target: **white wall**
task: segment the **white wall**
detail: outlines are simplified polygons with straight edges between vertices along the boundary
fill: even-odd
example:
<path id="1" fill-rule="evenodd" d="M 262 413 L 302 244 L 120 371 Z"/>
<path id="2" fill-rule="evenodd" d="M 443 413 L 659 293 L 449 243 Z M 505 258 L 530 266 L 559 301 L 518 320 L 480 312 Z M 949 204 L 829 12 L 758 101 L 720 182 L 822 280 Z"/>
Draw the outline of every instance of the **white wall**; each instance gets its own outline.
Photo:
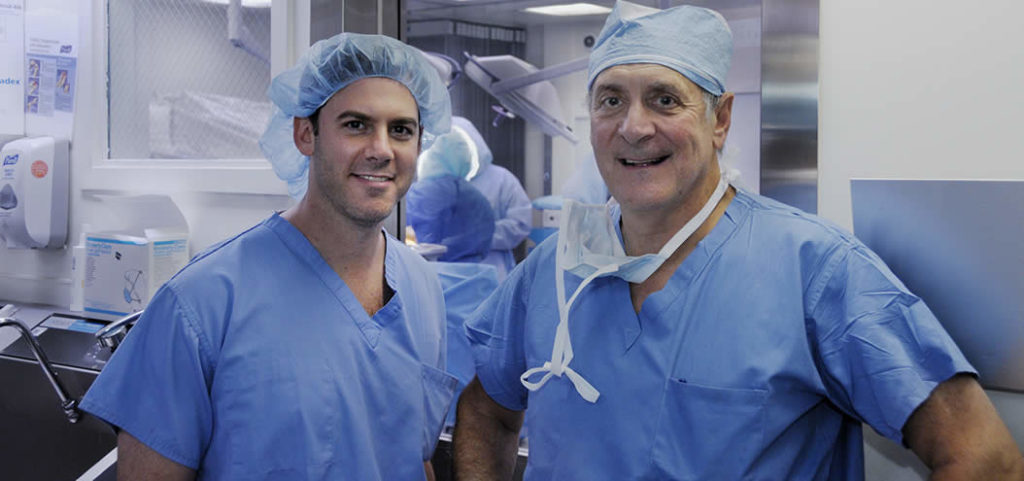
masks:
<path id="1" fill-rule="evenodd" d="M 849 179 L 857 177 L 943 179 L 1024 179 L 1024 136 L 1020 132 L 1024 91 L 1024 38 L 1020 19 L 1024 17 L 1024 4 L 1018 0 L 994 0 L 972 4 L 949 0 L 891 2 L 882 0 L 821 0 L 820 8 L 819 206 L 819 214 L 852 229 Z M 902 449 L 873 437 L 869 439 L 867 479 L 904 480 L 926 479 L 918 463 Z M 990 391 L 990 395 L 1020 445 L 1024 446 L 1024 395 Z"/>

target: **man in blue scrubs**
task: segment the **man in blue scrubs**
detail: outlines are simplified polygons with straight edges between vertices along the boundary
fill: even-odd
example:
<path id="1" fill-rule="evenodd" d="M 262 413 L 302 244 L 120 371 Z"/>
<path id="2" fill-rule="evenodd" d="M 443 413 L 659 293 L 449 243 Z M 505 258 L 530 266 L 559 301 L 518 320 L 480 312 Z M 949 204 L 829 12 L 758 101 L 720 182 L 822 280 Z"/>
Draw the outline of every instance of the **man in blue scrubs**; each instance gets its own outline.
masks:
<path id="1" fill-rule="evenodd" d="M 456 470 L 460 480 L 508 479 L 514 467 L 517 431 L 525 414 L 530 430 L 526 480 L 856 480 L 864 478 L 861 423 L 910 448 L 933 470 L 933 479 L 1024 479 L 1024 459 L 975 378 L 975 373 L 923 302 L 904 287 L 876 256 L 846 232 L 817 217 L 731 186 L 733 174 L 722 170 L 717 158 L 728 133 L 733 95 L 723 89 L 731 54 L 731 34 L 722 16 L 709 10 L 687 6 L 661 11 L 619 1 L 591 52 L 588 80 L 592 142 L 599 169 L 615 201 L 602 206 L 566 202 L 559 232 L 537 247 L 466 325 L 478 372 L 459 400 L 455 439 Z"/>
<path id="2" fill-rule="evenodd" d="M 89 391 L 81 407 L 118 427 L 119 479 L 353 479 L 366 480 L 433 479 L 429 464 L 456 382 L 445 370 L 445 311 L 438 279 L 422 259 L 381 229 L 383 223 L 412 182 L 419 150 L 450 127 L 450 101 L 444 85 L 421 54 L 396 40 L 374 35 L 343 34 L 314 44 L 295 67 L 274 78 L 269 93 L 277 109 L 261 141 L 264 153 L 297 192 L 306 191 L 297 205 L 200 254 L 155 295 L 139 321 Z"/>

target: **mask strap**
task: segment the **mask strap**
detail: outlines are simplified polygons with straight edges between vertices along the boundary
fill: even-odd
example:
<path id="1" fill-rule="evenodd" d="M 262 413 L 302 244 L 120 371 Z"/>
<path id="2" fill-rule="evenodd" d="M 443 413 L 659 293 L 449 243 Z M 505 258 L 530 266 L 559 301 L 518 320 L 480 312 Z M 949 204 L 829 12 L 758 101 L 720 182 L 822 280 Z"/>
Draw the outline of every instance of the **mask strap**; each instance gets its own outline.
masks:
<path id="1" fill-rule="evenodd" d="M 617 265 L 603 266 L 582 281 L 566 303 L 564 281 L 565 273 L 561 262 L 567 248 L 567 236 L 563 234 L 568 230 L 568 211 L 562 217 L 556 253 L 556 293 L 559 309 L 559 319 L 553 344 L 551 360 L 538 367 L 527 370 L 520 377 L 521 383 L 529 390 L 536 391 L 546 384 L 553 376 L 561 377 L 563 373 L 569 378 L 577 392 L 588 402 L 594 403 L 600 395 L 599 391 L 574 370 L 568 366 L 574 356 L 569 335 L 569 314 L 573 304 L 582 290 L 595 279 L 618 269 Z M 543 372 L 542 378 L 535 383 L 527 380 L 532 376 Z"/>
<path id="2" fill-rule="evenodd" d="M 708 200 L 697 214 L 692 217 L 661 249 L 657 255 L 662 259 L 667 259 L 698 229 L 705 223 L 724 196 L 730 183 L 728 176 L 723 173 L 715 189 Z"/>

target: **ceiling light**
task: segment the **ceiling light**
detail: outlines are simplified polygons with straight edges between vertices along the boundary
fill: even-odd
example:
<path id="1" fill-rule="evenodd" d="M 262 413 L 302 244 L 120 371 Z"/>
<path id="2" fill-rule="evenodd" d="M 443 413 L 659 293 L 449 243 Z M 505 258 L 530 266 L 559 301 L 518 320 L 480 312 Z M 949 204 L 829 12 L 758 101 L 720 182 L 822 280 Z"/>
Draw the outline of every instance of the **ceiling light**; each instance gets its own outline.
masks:
<path id="1" fill-rule="evenodd" d="M 606 7 L 588 3 L 575 3 L 573 4 L 550 5 L 548 6 L 527 8 L 523 11 L 534 13 L 557 16 L 577 16 L 584 15 L 607 14 L 612 10 Z"/>
<path id="2" fill-rule="evenodd" d="M 271 6 L 272 0 L 241 0 L 241 6 L 245 7 L 254 8 L 267 8 Z M 212 3 L 224 5 L 228 5 L 230 2 L 230 0 L 203 0 L 209 3 Z"/>

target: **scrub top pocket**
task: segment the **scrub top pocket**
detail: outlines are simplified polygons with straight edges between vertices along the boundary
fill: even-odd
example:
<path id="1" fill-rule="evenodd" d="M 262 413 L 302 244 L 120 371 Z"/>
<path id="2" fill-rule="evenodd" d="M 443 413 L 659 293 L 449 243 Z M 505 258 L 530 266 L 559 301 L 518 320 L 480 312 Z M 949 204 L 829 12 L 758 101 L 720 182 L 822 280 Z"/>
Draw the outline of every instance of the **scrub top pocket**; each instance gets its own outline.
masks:
<path id="1" fill-rule="evenodd" d="M 652 455 L 654 479 L 699 480 L 735 480 L 746 479 L 743 471 L 748 464 L 737 460 L 752 460 L 760 449 L 764 437 L 767 390 L 722 388 L 698 385 L 674 378 L 668 381 L 659 420 Z"/>
<path id="2" fill-rule="evenodd" d="M 457 383 L 457 378 L 441 370 L 426 364 L 421 364 L 422 372 L 422 378 L 424 397 L 423 459 L 427 461 L 431 458 L 442 430 L 449 407 L 453 399 Z"/>

